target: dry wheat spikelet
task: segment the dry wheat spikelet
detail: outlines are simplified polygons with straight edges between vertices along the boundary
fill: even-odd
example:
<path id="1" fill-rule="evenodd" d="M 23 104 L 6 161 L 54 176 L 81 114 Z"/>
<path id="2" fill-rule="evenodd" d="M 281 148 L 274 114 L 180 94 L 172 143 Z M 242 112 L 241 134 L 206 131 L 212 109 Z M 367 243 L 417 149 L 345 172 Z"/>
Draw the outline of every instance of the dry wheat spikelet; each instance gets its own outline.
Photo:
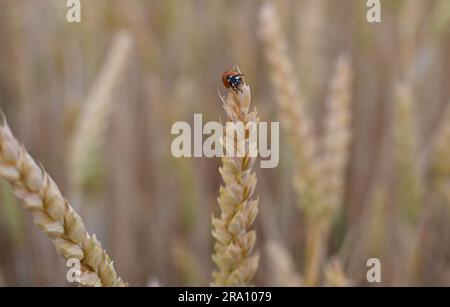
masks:
<path id="1" fill-rule="evenodd" d="M 94 235 L 90 236 L 87 232 L 80 216 L 74 211 L 69 203 L 62 195 L 58 187 L 42 166 L 38 165 L 25 149 L 13 135 L 1 110 L 0 111 L 0 177 L 10 183 L 16 196 L 22 201 L 25 208 L 31 212 L 34 221 L 50 238 L 54 244 L 58 253 L 65 259 L 76 258 L 80 260 L 82 272 L 79 285 L 88 286 L 126 286 L 125 282 L 118 277 L 112 262 Z"/>
<path id="2" fill-rule="evenodd" d="M 249 133 L 245 132 L 245 155 L 241 157 L 231 157 L 223 156 L 222 161 L 222 166 L 219 170 L 225 185 L 220 187 L 218 202 L 222 212 L 219 217 L 212 217 L 213 230 L 212 235 L 216 240 L 212 258 L 219 270 L 212 272 L 212 286 L 249 286 L 258 267 L 259 257 L 258 253 L 253 253 L 254 246 L 256 241 L 256 234 L 254 230 L 250 230 L 258 212 L 258 199 L 252 198 L 257 182 L 256 174 L 251 172 L 256 157 L 249 157 Z M 229 122 L 248 124 L 249 123 L 259 123 L 256 110 L 250 111 L 251 95 L 249 85 L 243 84 L 238 91 L 229 91 L 225 97 L 221 97 Z M 234 138 L 226 135 L 225 139 Z"/>
<path id="3" fill-rule="evenodd" d="M 414 105 L 414 95 L 411 81 L 397 82 L 395 92 L 395 137 L 395 159 L 398 177 L 397 182 L 398 186 L 396 198 L 404 222 L 404 226 L 412 236 L 406 237 L 402 240 L 405 247 L 407 256 L 403 263 L 405 267 L 405 273 L 402 277 L 405 283 L 414 283 L 418 273 L 418 265 L 420 261 L 421 253 L 420 254 L 421 244 L 420 228 L 416 227 L 422 223 L 422 200 L 424 188 L 421 174 L 420 165 L 417 161 L 419 152 L 415 122 Z"/>
<path id="4" fill-rule="evenodd" d="M 102 69 L 84 103 L 72 141 L 69 152 L 69 169 L 68 173 L 70 177 L 71 187 L 75 194 L 80 193 L 83 183 L 86 179 L 87 174 L 92 167 L 98 157 L 98 152 L 105 140 L 104 134 L 108 127 L 110 122 L 110 118 L 114 109 L 114 99 L 115 93 L 123 77 L 130 55 L 132 47 L 132 39 L 131 34 L 125 31 L 120 31 L 114 38 L 113 42 Z"/>
<path id="5" fill-rule="evenodd" d="M 260 36 L 264 44 L 264 49 L 265 55 L 269 68 L 269 75 L 272 81 L 279 110 L 281 124 L 287 132 L 295 151 L 298 167 L 295 173 L 294 184 L 300 195 L 302 207 L 307 213 L 314 210 L 315 205 L 320 202 L 320 195 L 318 179 L 319 173 L 318 163 L 316 158 L 317 146 L 312 129 L 312 124 L 306 114 L 305 109 L 305 104 L 299 92 L 292 64 L 288 57 L 286 49 L 286 45 L 282 37 L 281 25 L 277 14 L 272 4 L 268 2 L 261 8 L 260 15 Z"/>
<path id="6" fill-rule="evenodd" d="M 292 287 L 298 287 L 304 285 L 301 276 L 296 272 L 295 265 L 289 253 L 282 244 L 275 241 L 270 241 L 266 243 L 265 248 L 267 256 L 269 263 L 269 269 L 271 278 L 275 286 Z"/>

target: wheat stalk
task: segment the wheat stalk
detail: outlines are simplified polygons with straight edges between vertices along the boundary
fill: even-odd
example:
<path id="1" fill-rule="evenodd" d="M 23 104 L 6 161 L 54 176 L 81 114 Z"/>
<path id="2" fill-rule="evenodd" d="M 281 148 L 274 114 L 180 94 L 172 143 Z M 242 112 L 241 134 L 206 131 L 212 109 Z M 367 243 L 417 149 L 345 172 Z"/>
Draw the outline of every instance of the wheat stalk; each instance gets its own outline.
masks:
<path id="1" fill-rule="evenodd" d="M 418 155 L 417 141 L 415 135 L 413 96 L 411 85 L 408 83 L 398 83 L 396 89 L 396 109 L 395 132 L 395 156 L 398 169 L 399 192 L 398 199 L 400 207 L 408 221 L 414 225 L 417 221 L 420 215 L 422 196 L 422 188 L 420 171 L 416 162 Z"/>
<path id="2" fill-rule="evenodd" d="M 310 210 L 306 220 L 307 230 L 307 245 L 305 281 L 308 285 L 316 285 L 319 281 L 321 266 L 326 253 L 326 246 L 332 221 L 338 211 L 343 200 L 345 177 L 345 172 L 349 157 L 351 134 L 350 120 L 351 116 L 350 109 L 351 95 L 352 73 L 350 61 L 346 56 L 340 56 L 337 62 L 336 69 L 331 81 L 331 85 L 327 107 L 328 108 L 325 120 L 325 133 L 321 148 L 323 152 L 322 159 L 318 161 L 320 170 L 320 186 L 323 193 L 322 201 L 315 204 L 314 210 Z"/>
<path id="3" fill-rule="evenodd" d="M 320 239 L 324 238 L 322 226 L 316 224 L 314 216 L 318 216 L 317 209 L 322 207 L 323 196 L 319 182 L 320 170 L 316 155 L 317 147 L 316 141 L 312 132 L 312 123 L 307 119 L 304 101 L 299 92 L 296 79 L 293 70 L 293 66 L 287 55 L 286 45 L 282 37 L 281 25 L 277 14 L 272 4 L 268 2 L 261 9 L 260 16 L 261 38 L 264 44 L 265 55 L 269 66 L 270 77 L 274 87 L 280 115 L 280 122 L 288 134 L 296 156 L 297 167 L 294 173 L 294 184 L 300 199 L 300 208 L 306 212 L 307 241 L 305 261 L 305 284 L 314 286 L 318 280 L 318 273 L 322 256 L 324 242 Z"/>
<path id="4" fill-rule="evenodd" d="M 315 204 L 319 203 L 320 193 L 318 185 L 319 170 L 315 155 L 316 155 L 317 145 L 312 132 L 312 125 L 306 114 L 304 101 L 299 92 L 295 75 L 293 71 L 293 66 L 287 55 L 286 45 L 282 37 L 280 22 L 272 3 L 267 3 L 261 8 L 260 15 L 260 35 L 264 45 L 264 50 L 269 69 L 269 75 L 273 84 L 275 91 L 276 100 L 279 108 L 280 121 L 282 126 L 287 132 L 296 155 L 298 166 L 294 173 L 295 179 L 295 185 L 301 197 L 301 207 L 306 211 L 314 210 Z"/>
<path id="5" fill-rule="evenodd" d="M 69 170 L 68 172 L 72 190 L 75 195 L 81 193 L 82 188 L 92 173 L 99 158 L 98 152 L 105 140 L 105 133 L 110 123 L 110 118 L 114 109 L 114 97 L 119 84 L 123 77 L 127 62 L 130 57 L 132 42 L 131 34 L 123 30 L 116 35 L 102 69 L 95 83 L 87 97 L 82 109 L 69 151 Z"/>
<path id="6" fill-rule="evenodd" d="M 331 81 L 331 88 L 328 99 L 328 108 L 325 120 L 325 131 L 323 149 L 322 173 L 325 186 L 326 202 L 331 208 L 333 214 L 338 208 L 343 197 L 345 184 L 345 172 L 349 159 L 350 146 L 352 133 L 351 132 L 351 105 L 350 107 L 352 93 L 351 89 L 352 81 L 352 71 L 349 57 L 342 55 L 338 59 L 334 76 Z"/>
<path id="7" fill-rule="evenodd" d="M 403 242 L 406 249 L 405 254 L 408 256 L 404 262 L 406 272 L 404 276 L 405 282 L 414 282 L 417 277 L 421 255 L 420 251 L 421 245 L 421 241 L 420 228 L 417 228 L 418 224 L 422 217 L 422 202 L 423 188 L 421 174 L 418 162 L 418 150 L 414 117 L 414 103 L 412 86 L 410 81 L 408 82 L 397 82 L 395 90 L 396 105 L 395 112 L 395 158 L 397 169 L 398 179 L 398 193 L 395 198 L 400 208 L 407 232 L 411 236 L 403 236 Z"/>
<path id="8" fill-rule="evenodd" d="M 431 171 L 433 179 L 433 185 L 440 195 L 445 198 L 447 203 L 450 204 L 450 101 L 446 107 L 440 124 L 433 143 L 433 152 L 431 164 Z"/>
<path id="9" fill-rule="evenodd" d="M 38 165 L 13 135 L 1 110 L 0 111 L 0 177 L 4 179 L 10 183 L 16 196 L 22 201 L 25 208 L 31 212 L 34 221 L 50 238 L 61 256 L 66 259 L 74 258 L 79 259 L 82 266 L 81 271 L 80 284 L 87 286 L 126 286 L 125 282 L 118 277 L 112 262 L 94 235 L 90 236 L 87 232 L 80 216 L 74 211 L 69 203 L 62 195 L 58 187 L 42 166 Z"/>
<path id="10" fill-rule="evenodd" d="M 249 133 L 246 126 L 244 136 L 245 154 L 241 157 L 233 157 L 223 156 L 222 161 L 222 166 L 219 170 L 225 185 L 220 187 L 220 194 L 218 201 L 221 211 L 220 217 L 212 217 L 213 230 L 212 234 L 216 241 L 214 247 L 213 261 L 216 263 L 218 270 L 212 273 L 212 286 L 244 286 L 249 285 L 257 269 L 259 258 L 258 253 L 252 253 L 256 239 L 256 234 L 254 230 L 250 230 L 251 226 L 255 219 L 258 211 L 258 199 L 252 199 L 257 180 L 256 174 L 250 172 L 256 158 L 249 155 L 250 150 Z M 230 91 L 226 96 L 221 98 L 229 121 L 235 123 L 241 123 L 245 126 L 250 123 L 256 124 L 258 120 L 256 110 L 249 112 L 251 100 L 250 89 L 248 85 L 243 84 L 238 91 Z M 225 139 L 231 140 L 226 134 Z M 234 140 L 234 134 L 231 138 Z"/>
<path id="11" fill-rule="evenodd" d="M 181 241 L 177 241 L 173 244 L 172 251 L 172 256 L 174 264 L 176 268 L 177 274 L 179 276 L 179 280 L 183 286 L 198 286 L 201 282 L 201 266 L 199 260 L 195 255 L 192 248 L 185 243 Z"/>
<path id="12" fill-rule="evenodd" d="M 6 285 L 3 273 L 0 267 L 0 287 L 5 287 Z"/>
<path id="13" fill-rule="evenodd" d="M 353 283 L 346 275 L 342 267 L 342 265 L 339 259 L 338 258 L 334 258 L 328 262 L 325 268 L 325 286 L 334 287 L 347 287 L 352 285 Z"/>
<path id="14" fill-rule="evenodd" d="M 432 13 L 432 17 L 429 18 L 432 20 L 432 28 L 434 32 L 437 37 L 443 36 L 449 33 L 450 25 L 450 1 L 440 1 L 436 3 Z"/>

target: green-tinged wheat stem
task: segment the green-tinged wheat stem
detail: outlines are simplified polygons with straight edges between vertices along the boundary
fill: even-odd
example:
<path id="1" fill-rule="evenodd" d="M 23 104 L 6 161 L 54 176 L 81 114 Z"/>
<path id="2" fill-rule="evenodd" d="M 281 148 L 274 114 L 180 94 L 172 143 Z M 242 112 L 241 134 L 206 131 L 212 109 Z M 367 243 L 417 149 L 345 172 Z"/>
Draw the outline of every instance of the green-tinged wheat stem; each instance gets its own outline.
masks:
<path id="1" fill-rule="evenodd" d="M 398 176 L 397 179 L 398 186 L 396 198 L 397 203 L 401 211 L 405 226 L 409 233 L 414 235 L 411 237 L 405 236 L 404 243 L 406 247 L 405 276 L 405 282 L 414 282 L 418 273 L 417 266 L 420 260 L 420 252 L 419 248 L 421 244 L 420 232 L 417 228 L 419 222 L 422 215 L 422 205 L 423 189 L 421 173 L 418 166 L 418 152 L 414 111 L 414 104 L 412 88 L 410 82 L 401 83 L 399 82 L 396 87 L 395 130 L 395 158 Z"/>
<path id="2" fill-rule="evenodd" d="M 422 191 L 422 185 L 420 173 L 417 162 L 418 152 L 414 121 L 414 115 L 413 94 L 410 84 L 397 84 L 396 93 L 396 109 L 395 132 L 395 155 L 398 171 L 398 203 L 406 219 L 411 225 L 415 225 L 421 213 Z"/>
<path id="3" fill-rule="evenodd" d="M 213 261 L 216 263 L 218 270 L 212 273 L 212 286 L 249 286 L 258 267 L 259 255 L 253 252 L 256 239 L 256 232 L 250 229 L 256 217 L 258 210 L 258 199 L 252 198 L 257 182 L 256 174 L 250 171 L 256 158 L 249 155 L 250 151 L 250 144 L 249 140 L 250 134 L 246 128 L 244 145 L 246 154 L 241 157 L 233 157 L 223 156 L 222 161 L 222 166 L 219 170 L 225 185 L 220 187 L 220 194 L 218 200 L 221 211 L 220 217 L 212 217 L 213 236 L 216 240 L 214 247 Z M 222 100 L 229 122 L 247 124 L 252 123 L 257 124 L 258 120 L 256 110 L 250 111 L 251 96 L 249 86 L 243 85 L 238 92 L 230 91 Z M 233 137 L 225 135 L 226 140 Z"/>
<path id="4" fill-rule="evenodd" d="M 195 256 L 191 247 L 190 249 L 187 244 L 181 241 L 175 241 L 172 247 L 172 256 L 174 264 L 177 269 L 177 275 L 179 275 L 179 282 L 184 286 L 199 286 L 201 283 L 201 266 L 199 260 Z"/>
<path id="5" fill-rule="evenodd" d="M 132 40 L 131 35 L 127 32 L 123 31 L 118 33 L 115 37 L 102 69 L 86 99 L 77 122 L 69 152 L 69 168 L 68 172 L 72 193 L 78 197 L 86 183 L 96 175 L 92 172 L 98 169 L 97 165 L 100 157 L 99 151 L 105 140 L 105 133 L 110 123 L 110 118 L 113 112 L 115 95 L 119 85 L 123 79 L 124 74 L 130 55 L 132 47 Z"/>
<path id="6" fill-rule="evenodd" d="M 3 273 L 0 267 L 0 287 L 5 287 L 6 285 Z"/>
<path id="7" fill-rule="evenodd" d="M 0 177 L 10 183 L 16 196 L 22 201 L 25 208 L 30 211 L 36 224 L 49 236 L 55 246 L 58 253 L 65 259 L 75 258 L 80 260 L 82 272 L 79 285 L 92 286 L 126 286 L 125 282 L 118 277 L 112 262 L 94 235 L 90 236 L 87 232 L 80 216 L 74 211 L 69 203 L 62 195 L 58 187 L 42 166 L 38 165 L 13 135 L 7 123 L 3 112 L 1 112 L 0 125 Z"/>
<path id="8" fill-rule="evenodd" d="M 444 35 L 448 35 L 450 28 L 450 1 L 438 1 L 436 4 L 432 13 L 432 17 L 429 17 L 432 22 L 432 28 L 435 35 L 439 38 Z"/>
<path id="9" fill-rule="evenodd" d="M 433 147 L 433 153 L 431 161 L 431 170 L 433 183 L 434 187 L 438 192 L 446 201 L 446 203 L 450 205 L 450 102 L 448 102 L 442 118 L 441 123 L 435 137 Z"/>

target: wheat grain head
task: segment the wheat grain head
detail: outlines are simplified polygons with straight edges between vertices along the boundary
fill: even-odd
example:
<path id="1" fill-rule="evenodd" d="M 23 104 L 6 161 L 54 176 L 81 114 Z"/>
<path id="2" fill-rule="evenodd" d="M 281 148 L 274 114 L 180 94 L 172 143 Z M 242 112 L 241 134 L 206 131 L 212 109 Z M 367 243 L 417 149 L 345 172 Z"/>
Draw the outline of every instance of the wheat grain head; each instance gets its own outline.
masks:
<path id="1" fill-rule="evenodd" d="M 253 251 L 256 240 L 256 234 L 254 230 L 250 230 L 258 212 L 258 199 L 252 198 L 257 182 L 256 174 L 250 171 L 256 158 L 249 156 L 249 134 L 245 131 L 245 155 L 241 157 L 222 157 L 222 166 L 219 170 L 225 185 L 220 187 L 218 202 L 222 212 L 219 217 L 212 217 L 213 230 L 212 234 L 215 240 L 213 260 L 219 269 L 212 274 L 212 286 L 248 286 L 257 270 L 259 255 Z M 256 110 L 250 111 L 251 95 L 249 86 L 244 84 L 239 91 L 230 91 L 226 96 L 222 97 L 223 105 L 229 121 L 245 124 L 258 122 Z M 226 135 L 226 140 L 231 137 Z"/>
<path id="2" fill-rule="evenodd" d="M 260 13 L 260 36 L 264 46 L 264 51 L 269 69 L 269 75 L 275 91 L 275 95 L 278 107 L 281 125 L 287 132 L 296 155 L 298 167 L 294 173 L 294 184 L 301 198 L 301 208 L 307 211 L 313 209 L 315 204 L 319 203 L 320 193 L 318 185 L 319 170 L 315 155 L 316 155 L 317 146 L 312 129 L 312 124 L 306 114 L 304 101 L 299 92 L 295 75 L 293 69 L 293 65 L 287 54 L 285 41 L 283 40 L 280 22 L 277 14 L 272 4 L 268 2 L 262 6 Z"/>
<path id="3" fill-rule="evenodd" d="M 351 104 L 352 92 L 351 88 L 352 82 L 352 72 L 350 60 L 347 56 L 341 55 L 337 62 L 335 73 L 331 80 L 331 87 L 328 98 L 327 107 L 328 108 L 325 120 L 325 134 L 323 140 L 323 159 L 321 163 L 323 177 L 321 181 L 325 186 L 325 192 L 326 198 L 325 203 L 329 209 L 328 215 L 332 217 L 338 209 L 343 197 L 345 185 L 345 172 L 349 158 L 351 139 L 352 135 L 351 128 Z"/>
<path id="4" fill-rule="evenodd" d="M 13 135 L 1 110 L 0 111 L 0 177 L 10 183 L 16 196 L 21 200 L 24 206 L 33 216 L 34 223 L 50 237 L 58 253 L 65 259 L 75 258 L 80 260 L 82 273 L 79 284 L 86 286 L 126 286 L 125 282 L 118 277 L 112 262 L 95 236 L 90 236 L 87 232 L 80 216 L 74 211 L 69 203 L 62 195 L 58 187 L 42 166 L 37 164 L 25 149 Z"/>

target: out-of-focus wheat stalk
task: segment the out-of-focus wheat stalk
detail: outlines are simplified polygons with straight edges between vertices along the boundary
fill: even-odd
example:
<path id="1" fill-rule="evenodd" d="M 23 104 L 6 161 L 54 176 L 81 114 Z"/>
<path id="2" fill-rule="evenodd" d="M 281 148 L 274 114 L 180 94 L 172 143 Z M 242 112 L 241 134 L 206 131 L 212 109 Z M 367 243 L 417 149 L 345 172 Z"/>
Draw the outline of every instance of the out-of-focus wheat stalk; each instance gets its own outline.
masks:
<path id="1" fill-rule="evenodd" d="M 78 197 L 82 190 L 84 184 L 94 175 L 92 172 L 96 170 L 96 165 L 99 161 L 99 151 L 105 140 L 105 133 L 110 123 L 111 115 L 114 109 L 114 98 L 116 90 L 123 79 L 125 69 L 130 56 L 132 45 L 132 37 L 128 32 L 122 31 L 117 34 L 101 71 L 88 96 L 82 108 L 73 137 L 69 152 L 69 168 L 68 172 L 73 194 Z"/>
<path id="2" fill-rule="evenodd" d="M 421 254 L 420 249 L 422 245 L 420 232 L 420 228 L 417 228 L 420 217 L 425 218 L 422 214 L 423 182 L 418 162 L 417 132 L 416 132 L 413 94 L 411 84 L 406 82 L 402 83 L 399 82 L 396 87 L 395 148 L 395 155 L 398 172 L 398 178 L 397 201 L 405 221 L 408 232 L 414 235 L 410 237 L 404 236 L 404 241 L 408 258 L 404 261 L 405 267 L 404 281 L 410 283 L 416 280 Z"/>
<path id="3" fill-rule="evenodd" d="M 416 69 L 414 62 L 417 55 L 417 50 L 418 36 L 421 25 L 421 19 L 423 18 L 423 14 L 425 10 L 426 2 L 419 0 L 411 0 L 404 4 L 404 8 L 401 13 L 399 20 L 400 39 L 401 47 L 399 51 L 402 57 L 400 57 L 403 71 L 411 78 L 415 78 Z"/>
<path id="4" fill-rule="evenodd" d="M 295 265 L 293 262 L 291 257 L 286 249 L 279 243 L 275 241 L 270 241 L 266 243 L 265 248 L 268 260 L 269 266 L 270 277 L 273 284 L 277 286 L 294 287 L 302 286 L 303 283 L 300 275 L 296 272 Z"/>
<path id="5" fill-rule="evenodd" d="M 325 268 L 325 286 L 334 287 L 347 287 L 352 285 L 352 281 L 347 277 L 343 270 L 342 265 L 338 258 L 335 258 L 328 262 Z"/>
<path id="6" fill-rule="evenodd" d="M 437 36 L 444 35 L 448 34 L 450 30 L 450 2 L 448 1 L 438 1 L 435 6 L 433 12 L 432 17 L 429 17 L 432 22 L 433 31 Z"/>
<path id="7" fill-rule="evenodd" d="M 351 134 L 350 122 L 351 118 L 350 106 L 351 98 L 352 73 L 350 61 L 346 56 L 342 56 L 338 59 L 335 73 L 331 80 L 331 88 L 328 100 L 328 110 L 325 120 L 325 133 L 322 146 L 322 160 L 320 161 L 321 173 L 321 184 L 323 193 L 323 200 L 315 205 L 313 214 L 306 219 L 308 233 L 307 238 L 306 270 L 305 275 L 306 282 L 311 285 L 316 285 L 320 277 L 320 268 L 324 259 L 331 224 L 342 203 L 345 185 L 345 172 L 349 158 Z"/>
<path id="8" fill-rule="evenodd" d="M 431 164 L 432 179 L 434 187 L 442 197 L 446 198 L 446 203 L 450 205 L 450 102 L 448 102 L 442 119 L 441 124 L 435 137 L 433 153 Z"/>
<path id="9" fill-rule="evenodd" d="M 326 124 L 327 130 L 323 146 L 325 153 L 323 161 L 318 159 L 317 154 L 318 145 L 312 130 L 312 125 L 307 116 L 303 100 L 299 92 L 292 64 L 289 60 L 278 17 L 272 4 L 267 2 L 261 9 L 260 16 L 261 37 L 264 43 L 265 53 L 269 66 L 269 74 L 275 89 L 282 125 L 287 131 L 294 147 L 298 165 L 295 175 L 295 186 L 299 194 L 301 207 L 306 213 L 307 234 L 305 274 L 305 282 L 309 285 L 317 285 L 320 275 L 320 268 L 325 252 L 329 225 L 338 204 L 342 199 L 343 179 L 348 158 L 350 134 L 350 115 L 351 83 L 351 72 L 349 60 L 344 58 L 339 59 L 335 77 L 333 77 L 328 116 Z"/>
<path id="10" fill-rule="evenodd" d="M 288 134 L 290 142 L 294 150 L 297 164 L 294 174 L 294 186 L 298 192 L 300 208 L 305 211 L 307 218 L 312 223 L 306 222 L 311 226 L 315 224 L 311 220 L 316 208 L 320 205 L 323 199 L 320 191 L 318 162 L 316 156 L 317 145 L 312 130 L 312 124 L 306 114 L 305 102 L 300 94 L 292 63 L 288 57 L 286 44 L 283 38 L 279 17 L 272 3 L 268 2 L 262 6 L 260 13 L 260 36 L 263 42 L 265 56 L 268 63 L 268 72 L 274 88 L 281 124 Z M 308 286 L 317 283 L 317 271 L 319 264 L 317 260 L 318 249 L 317 240 L 323 236 L 311 231 L 313 227 L 308 227 L 307 242 L 305 261 L 305 281 Z"/>
<path id="11" fill-rule="evenodd" d="M 326 202 L 332 211 L 336 211 L 342 201 L 345 185 L 345 172 L 349 159 L 350 148 L 352 134 L 351 129 L 351 106 L 350 106 L 352 95 L 352 71 L 349 57 L 341 56 L 337 62 L 336 70 L 331 82 L 331 90 L 328 97 L 327 114 L 325 120 L 325 131 L 323 147 L 323 160 L 322 164 L 323 170 L 322 175 L 325 186 Z"/>
<path id="12" fill-rule="evenodd" d="M 180 277 L 180 281 L 183 286 L 199 286 L 200 282 L 200 276 L 201 268 L 200 264 L 198 260 L 195 256 L 192 250 L 184 242 L 178 241 L 173 244 L 172 251 L 172 256 L 174 260 L 174 264 Z"/>
<path id="13" fill-rule="evenodd" d="M 299 58 L 298 64 L 300 73 L 301 87 L 307 93 L 305 97 L 311 97 L 311 94 L 315 92 L 324 76 L 323 72 L 325 67 L 324 63 L 323 50 L 324 48 L 323 43 L 325 39 L 324 37 L 325 12 L 324 8 L 325 4 L 322 0 L 307 0 L 303 4 L 301 12 L 298 15 L 298 28 L 299 36 L 297 50 L 298 48 Z"/>
<path id="14" fill-rule="evenodd" d="M 1 268 L 0 270 L 0 287 L 4 287 L 6 285 L 3 275 Z"/>
<path id="15" fill-rule="evenodd" d="M 298 169 L 295 173 L 295 185 L 298 190 L 301 197 L 302 208 L 307 211 L 311 211 L 315 205 L 320 202 L 319 198 L 321 194 L 318 190 L 318 180 L 319 170 L 315 157 L 317 144 L 312 131 L 312 125 L 307 116 L 303 99 L 300 95 L 292 64 L 288 57 L 285 43 L 282 37 L 282 33 L 278 16 L 275 9 L 271 3 L 267 3 L 261 8 L 260 15 L 260 35 L 264 45 L 264 50 L 269 69 L 269 75 L 274 86 L 276 99 L 279 107 L 280 119 L 281 124 L 288 133 L 291 143 L 294 148 L 298 165 Z"/>
<path id="16" fill-rule="evenodd" d="M 213 236 L 216 240 L 214 247 L 214 253 L 212 257 L 218 268 L 212 275 L 212 286 L 241 286 L 250 285 L 258 266 L 259 255 L 253 252 L 256 239 L 256 232 L 250 229 L 256 217 L 258 210 L 258 199 L 252 199 L 257 180 L 256 175 L 250 171 L 256 158 L 249 155 L 250 151 L 250 134 L 246 127 L 244 142 L 244 157 L 233 157 L 223 156 L 222 161 L 222 166 L 219 170 L 225 185 L 220 187 L 220 194 L 218 201 L 221 211 L 220 217 L 212 217 Z M 248 124 L 257 124 L 258 120 L 256 110 L 249 112 L 251 100 L 250 86 L 243 84 L 238 91 L 230 91 L 225 97 L 221 97 L 229 122 Z M 226 135 L 225 140 L 234 140 L 234 136 Z M 240 145 L 234 147 L 239 150 Z"/>
<path id="17" fill-rule="evenodd" d="M 68 201 L 64 199 L 57 185 L 45 171 L 42 166 L 38 165 L 13 135 L 7 123 L 3 112 L 1 112 L 0 127 L 0 176 L 11 184 L 15 194 L 23 203 L 26 209 L 32 213 L 34 221 L 51 239 L 60 255 L 66 259 L 75 258 L 80 260 L 82 274 L 80 284 L 88 286 L 127 286 L 117 275 L 112 262 L 95 236 L 90 236 L 87 232 L 81 218 L 72 208 Z"/>
<path id="18" fill-rule="evenodd" d="M 398 204 L 409 222 L 415 224 L 419 217 L 421 209 L 422 193 L 422 185 L 420 173 L 418 167 L 417 161 L 418 153 L 414 121 L 414 114 L 413 95 L 411 87 L 407 84 L 399 83 L 396 89 L 396 109 L 395 132 L 395 156 L 398 169 L 398 181 L 399 185 L 398 194 Z"/>
<path id="19" fill-rule="evenodd" d="M 332 80 L 332 86 L 330 96 L 328 114 L 326 120 L 326 134 L 324 138 L 323 151 L 323 159 L 320 164 L 321 170 L 321 189 L 324 193 L 322 202 L 316 203 L 312 212 L 307 217 L 306 221 L 307 231 L 305 277 L 306 283 L 310 285 L 315 285 L 319 282 L 321 268 L 326 252 L 326 247 L 328 240 L 331 224 L 336 214 L 339 210 L 342 199 L 344 189 L 345 171 L 348 160 L 350 139 L 351 135 L 349 121 L 350 117 L 349 106 L 351 95 L 350 87 L 351 83 L 351 74 L 348 62 L 342 58 L 338 64 L 335 75 Z"/>

